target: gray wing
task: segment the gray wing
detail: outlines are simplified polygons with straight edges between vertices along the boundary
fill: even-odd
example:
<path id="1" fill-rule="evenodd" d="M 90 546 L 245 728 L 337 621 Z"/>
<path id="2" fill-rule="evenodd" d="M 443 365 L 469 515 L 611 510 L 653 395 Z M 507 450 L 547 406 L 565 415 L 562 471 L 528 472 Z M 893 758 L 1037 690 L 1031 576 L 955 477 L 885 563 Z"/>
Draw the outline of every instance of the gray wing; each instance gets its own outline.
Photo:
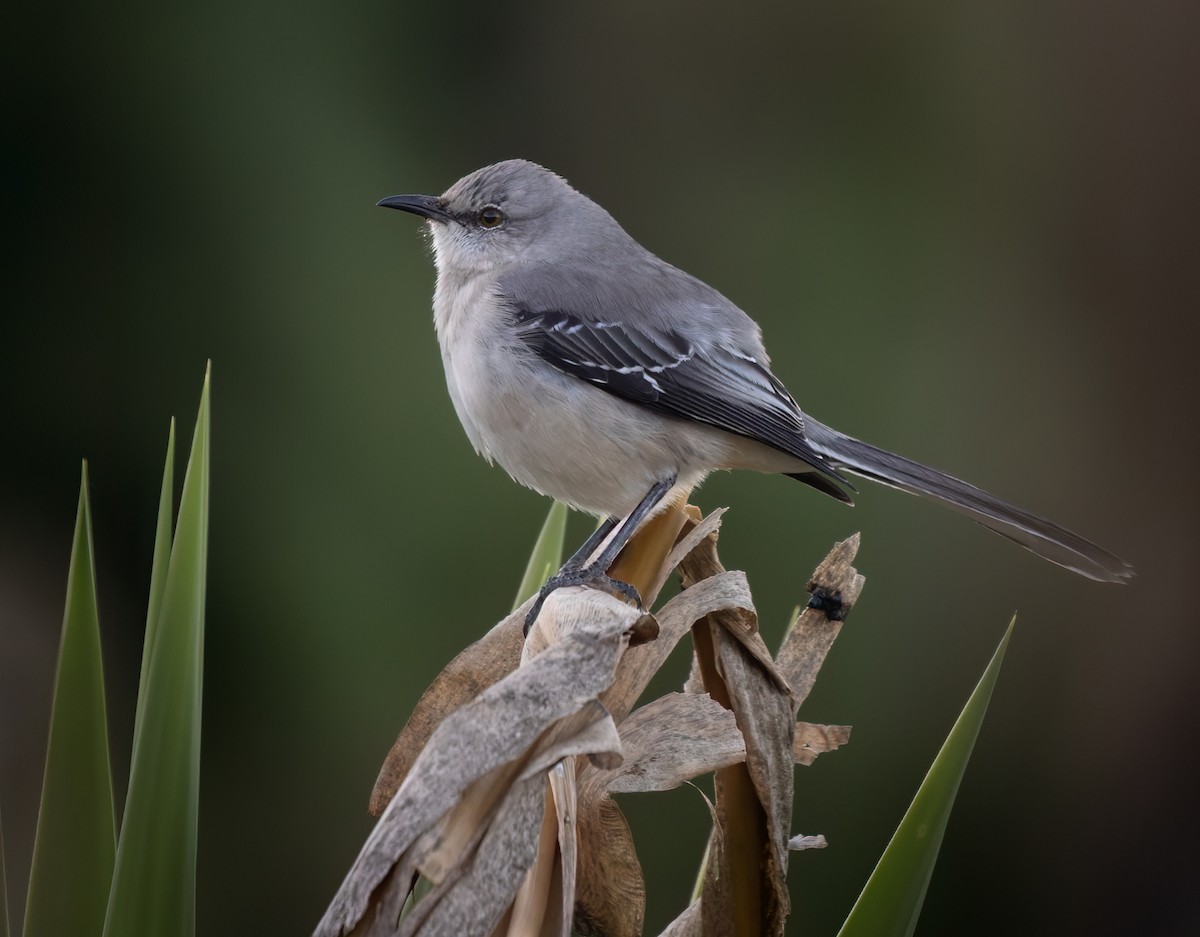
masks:
<path id="1" fill-rule="evenodd" d="M 766 444 L 805 461 L 831 481 L 803 476 L 805 480 L 843 501 L 850 500 L 840 486 L 854 487 L 834 469 L 828 458 L 811 446 L 805 434 L 804 416 L 786 388 L 757 357 L 728 343 L 703 346 L 671 328 L 583 318 L 566 311 L 515 306 L 512 312 L 516 332 L 537 355 L 562 372 L 650 410 L 704 424 Z"/>
<path id="2" fill-rule="evenodd" d="M 803 415 L 787 389 L 771 374 L 754 326 L 742 312 L 704 284 L 674 270 L 664 279 L 663 266 L 627 269 L 620 278 L 591 271 L 585 296 L 599 296 L 601 310 L 634 309 L 634 321 L 616 321 L 617 315 L 574 310 L 562 295 L 527 295 L 521 304 L 508 295 L 516 332 L 538 356 L 561 371 L 650 410 L 715 427 L 771 446 L 805 461 L 813 470 L 792 476 L 844 501 L 851 501 L 843 488 L 854 489 L 837 468 L 917 494 L 933 497 L 1048 560 L 1096 580 L 1122 582 L 1134 574 L 1128 563 L 1075 533 L 939 471 L 841 434 Z"/>

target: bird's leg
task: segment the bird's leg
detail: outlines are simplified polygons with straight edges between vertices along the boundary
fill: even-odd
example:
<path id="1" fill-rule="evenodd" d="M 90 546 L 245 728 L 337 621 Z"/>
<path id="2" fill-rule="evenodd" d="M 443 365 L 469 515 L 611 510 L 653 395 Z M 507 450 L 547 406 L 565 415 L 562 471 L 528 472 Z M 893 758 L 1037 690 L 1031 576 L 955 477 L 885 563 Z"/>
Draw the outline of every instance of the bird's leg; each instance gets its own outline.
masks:
<path id="1" fill-rule="evenodd" d="M 612 516 L 604 519 L 601 523 L 576 552 L 562 564 L 559 570 L 560 575 L 565 571 L 581 570 L 590 556 L 603 540 L 613 531 L 620 519 L 619 517 Z"/>
<path id="2" fill-rule="evenodd" d="M 585 543 L 543 586 L 526 616 L 523 632 L 527 635 L 538 615 L 545 600 L 553 591 L 564 586 L 589 585 L 624 597 L 641 606 L 641 599 L 634 586 L 610 578 L 606 572 L 644 519 L 672 488 L 677 480 L 675 475 L 656 483 L 625 519 L 599 555 L 591 564 L 583 566 L 589 555 L 617 524 L 617 518 L 609 518 L 591 535 Z"/>

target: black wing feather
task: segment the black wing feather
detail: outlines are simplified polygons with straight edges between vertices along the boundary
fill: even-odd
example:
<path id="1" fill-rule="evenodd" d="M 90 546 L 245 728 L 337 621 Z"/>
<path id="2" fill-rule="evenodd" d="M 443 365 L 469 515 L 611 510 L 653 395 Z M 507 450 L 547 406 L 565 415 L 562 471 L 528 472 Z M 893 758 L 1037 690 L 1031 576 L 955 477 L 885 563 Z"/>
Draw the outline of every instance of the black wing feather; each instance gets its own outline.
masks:
<path id="1" fill-rule="evenodd" d="M 851 500 L 839 486 L 853 487 L 805 437 L 803 414 L 783 384 L 755 357 L 722 347 L 703 349 L 673 330 L 643 328 L 623 323 L 589 321 L 559 310 L 542 311 L 519 308 L 513 313 L 518 333 L 541 358 L 564 373 L 586 381 L 614 395 L 661 413 L 703 423 L 771 446 L 803 460 L 831 480 L 815 486 L 845 501 Z"/>

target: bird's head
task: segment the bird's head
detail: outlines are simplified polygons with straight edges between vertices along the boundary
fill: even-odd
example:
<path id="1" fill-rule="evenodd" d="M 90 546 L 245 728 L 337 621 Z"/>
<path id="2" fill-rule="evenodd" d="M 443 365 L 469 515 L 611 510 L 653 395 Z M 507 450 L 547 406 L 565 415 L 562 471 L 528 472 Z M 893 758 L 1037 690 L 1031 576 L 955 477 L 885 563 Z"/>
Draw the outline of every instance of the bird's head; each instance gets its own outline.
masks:
<path id="1" fill-rule="evenodd" d="M 418 214 L 429 221 L 439 271 L 453 270 L 466 274 L 482 272 L 520 262 L 528 262 L 564 256 L 575 248 L 587 249 L 589 242 L 624 233 L 603 209 L 571 187 L 562 177 L 530 161 L 513 159 L 487 166 L 458 180 L 442 196 L 402 195 L 383 198 L 377 205 Z"/>

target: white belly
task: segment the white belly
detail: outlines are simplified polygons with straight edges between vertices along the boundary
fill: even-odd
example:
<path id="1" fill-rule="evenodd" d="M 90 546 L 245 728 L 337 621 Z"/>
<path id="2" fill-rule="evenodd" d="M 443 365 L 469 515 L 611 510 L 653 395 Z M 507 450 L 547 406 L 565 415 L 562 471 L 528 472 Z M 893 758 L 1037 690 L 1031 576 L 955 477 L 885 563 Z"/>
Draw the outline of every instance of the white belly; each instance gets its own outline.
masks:
<path id="1" fill-rule="evenodd" d="M 478 452 L 501 465 L 516 481 L 579 509 L 599 515 L 623 515 L 631 511 L 655 483 L 675 475 L 681 485 L 694 486 L 721 460 L 717 451 L 696 452 L 690 443 L 680 452 L 678 433 L 664 432 L 663 419 L 535 361 L 526 349 L 514 349 L 511 354 L 525 356 L 519 366 L 496 367 L 493 349 L 476 349 L 474 353 L 454 362 L 447 380 L 455 384 L 467 417 L 464 423 Z M 485 380 L 462 380 L 461 371 L 464 367 Z"/>

